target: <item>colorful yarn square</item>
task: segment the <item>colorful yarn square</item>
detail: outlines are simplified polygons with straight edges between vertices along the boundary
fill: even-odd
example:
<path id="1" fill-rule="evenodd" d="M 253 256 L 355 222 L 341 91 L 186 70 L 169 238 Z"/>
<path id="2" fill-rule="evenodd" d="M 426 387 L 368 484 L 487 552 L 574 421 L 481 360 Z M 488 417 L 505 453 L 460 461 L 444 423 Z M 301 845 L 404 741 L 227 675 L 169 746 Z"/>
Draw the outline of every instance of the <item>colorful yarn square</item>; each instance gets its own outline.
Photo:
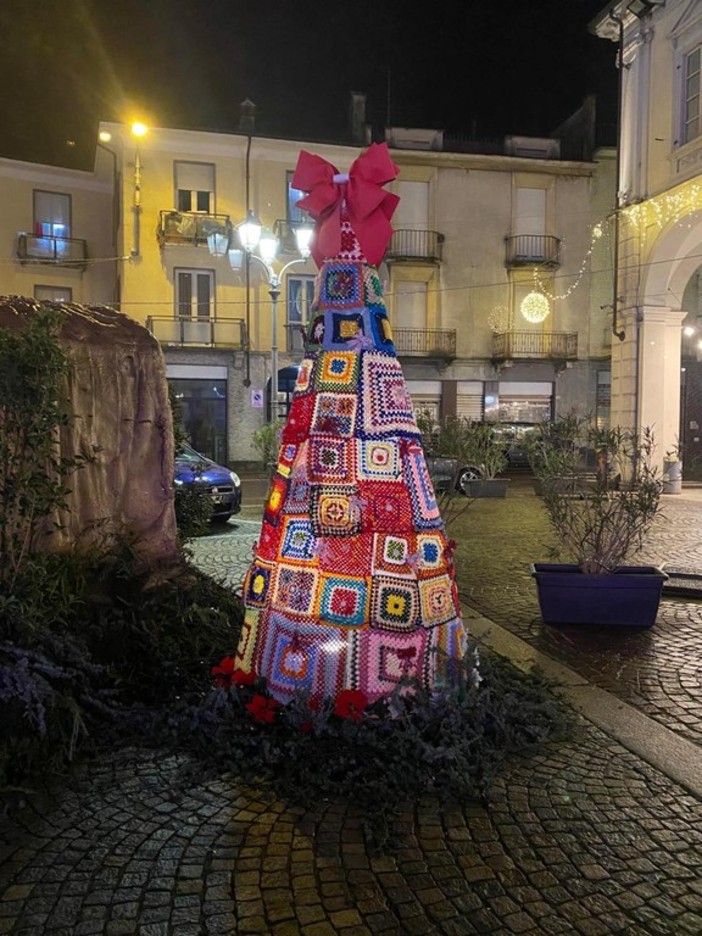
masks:
<path id="1" fill-rule="evenodd" d="M 356 394 L 322 392 L 316 395 L 315 405 L 311 432 L 319 434 L 330 434 L 349 437 L 353 435 L 356 421 L 357 399 Z"/>
<path id="2" fill-rule="evenodd" d="M 327 351 L 320 353 L 315 374 L 315 385 L 318 390 L 347 391 L 355 391 L 358 379 L 359 355 L 353 351 Z"/>
<path id="3" fill-rule="evenodd" d="M 274 562 L 278 557 L 278 551 L 281 538 L 282 529 L 282 525 L 271 525 L 270 523 L 264 522 L 261 529 L 261 533 L 256 551 L 256 557 L 264 560 Z"/>
<path id="4" fill-rule="evenodd" d="M 345 537 L 359 533 L 361 529 L 361 511 L 358 504 L 357 488 L 353 485 L 321 485 L 311 485 L 311 513 L 313 533 L 317 536 L 341 536 Z"/>
<path id="5" fill-rule="evenodd" d="M 457 685 L 460 669 L 459 662 L 464 659 L 467 648 L 467 639 L 464 626 L 461 619 L 457 618 L 437 626 L 430 631 L 430 647 L 432 674 L 432 683 L 438 688 L 447 688 Z"/>
<path id="6" fill-rule="evenodd" d="M 411 551 L 411 541 L 409 535 L 374 533 L 374 540 L 372 572 L 389 572 L 393 574 L 407 575 L 412 571 L 408 563 L 408 557 Z"/>
<path id="7" fill-rule="evenodd" d="M 361 532 L 352 536 L 321 538 L 318 544 L 317 554 L 320 569 L 326 571 L 362 574 L 371 568 L 373 541 L 374 534 L 370 532 Z"/>
<path id="8" fill-rule="evenodd" d="M 402 476 L 398 439 L 391 438 L 382 440 L 370 439 L 357 439 L 358 463 L 358 474 L 360 479 L 396 481 L 400 481 Z"/>
<path id="9" fill-rule="evenodd" d="M 386 313 L 372 312 L 372 330 L 377 345 L 384 350 L 389 351 L 394 351 L 392 329 Z"/>
<path id="10" fill-rule="evenodd" d="M 369 434 L 375 434 L 391 432 L 417 433 L 417 428 L 413 413 L 411 400 L 408 393 L 400 365 L 396 358 L 372 350 L 363 355 L 361 380 L 362 390 L 362 416 L 361 423 L 363 431 Z"/>
<path id="11" fill-rule="evenodd" d="M 292 442 L 302 442 L 308 437 L 316 400 L 313 394 L 299 395 L 294 394 L 291 403 L 288 417 L 282 432 L 282 439 L 283 443 Z"/>
<path id="12" fill-rule="evenodd" d="M 318 571 L 311 569 L 286 565 L 279 563 L 274 580 L 271 603 L 279 610 L 287 611 L 301 616 L 308 615 L 313 612 L 318 582 Z"/>
<path id="13" fill-rule="evenodd" d="M 264 521 L 273 525 L 279 524 L 280 517 L 285 500 L 289 484 L 289 479 L 277 473 L 272 482 L 267 501 L 264 510 Z"/>
<path id="14" fill-rule="evenodd" d="M 346 344 L 357 339 L 360 332 L 365 334 L 363 313 L 360 311 L 352 313 L 343 313 L 333 312 L 329 313 L 331 324 L 331 339 L 330 346 L 343 349 Z"/>
<path id="15" fill-rule="evenodd" d="M 355 445 L 353 440 L 334 437 L 317 436 L 311 439 L 309 444 L 308 469 L 310 480 L 316 482 L 336 483 L 351 482 L 355 479 Z"/>
<path id="16" fill-rule="evenodd" d="M 373 267 L 365 266 L 363 270 L 364 305 L 369 306 L 378 305 L 383 306 L 384 302 L 382 286 L 379 275 Z"/>
<path id="17" fill-rule="evenodd" d="M 249 673 L 253 668 L 254 655 L 256 647 L 259 622 L 259 619 L 262 612 L 259 609 L 247 608 L 244 613 L 237 650 L 235 658 L 235 667 Z"/>
<path id="18" fill-rule="evenodd" d="M 363 304 L 361 271 L 363 265 L 356 263 L 328 263 L 321 273 L 321 282 L 320 304 L 324 307 L 341 308 L 351 306 L 358 306 Z"/>
<path id="19" fill-rule="evenodd" d="M 249 568 L 244 585 L 244 597 L 246 605 L 261 607 L 267 603 L 275 568 L 274 562 L 266 562 L 256 559 Z"/>
<path id="20" fill-rule="evenodd" d="M 369 592 L 367 579 L 361 577 L 336 574 L 331 575 L 322 573 L 321 578 L 320 599 L 318 611 L 320 620 L 342 627 L 361 627 L 367 624 L 368 618 Z"/>
<path id="21" fill-rule="evenodd" d="M 405 482 L 411 498 L 413 520 L 417 529 L 427 529 L 441 527 L 442 523 L 440 511 L 422 450 L 418 446 L 410 449 L 403 458 Z"/>
<path id="22" fill-rule="evenodd" d="M 444 568 L 445 564 L 443 557 L 445 542 L 445 537 L 443 533 L 439 532 L 433 532 L 429 533 L 419 533 L 417 536 L 417 552 L 420 559 L 419 572 L 422 573 L 430 572 L 435 573 Z"/>
<path id="23" fill-rule="evenodd" d="M 279 558 L 286 561 L 310 563 L 316 557 L 317 540 L 312 532 L 310 520 L 306 518 L 286 517 L 283 522 L 283 533 L 280 548 Z"/>
<path id="24" fill-rule="evenodd" d="M 410 631 L 417 627 L 419 620 L 419 598 L 417 584 L 412 578 L 395 576 L 382 576 L 375 574 L 372 579 L 371 586 L 371 627 L 394 631 Z"/>
<path id="25" fill-rule="evenodd" d="M 373 701 L 393 691 L 401 680 L 416 680 L 420 686 L 427 686 L 429 666 L 426 657 L 429 638 L 428 632 L 420 628 L 410 633 L 391 633 L 387 631 L 371 630 L 364 632 L 362 636 L 364 647 L 359 663 L 359 687 Z"/>
<path id="26" fill-rule="evenodd" d="M 303 392 L 307 391 L 310 385 L 314 366 L 314 360 L 310 358 L 305 358 L 300 364 L 295 385 L 295 392 Z"/>
<path id="27" fill-rule="evenodd" d="M 455 618 L 459 615 L 454 601 L 451 578 L 445 574 L 430 579 L 420 580 L 419 585 L 421 612 L 421 625 L 430 628 Z"/>
<path id="28" fill-rule="evenodd" d="M 360 500 L 363 510 L 363 521 L 364 529 L 373 530 L 379 532 L 387 532 L 410 531 L 412 527 L 412 506 L 409 493 L 404 485 L 385 481 L 364 481 L 359 484 L 360 494 Z"/>
<path id="29" fill-rule="evenodd" d="M 287 620 L 283 615 L 273 612 L 270 617 L 261 643 L 260 670 L 266 674 L 268 691 L 280 702 L 290 701 L 298 693 L 305 690 L 318 699 L 334 696 L 341 686 L 346 665 L 347 644 L 342 631 L 315 623 L 302 623 Z"/>
<path id="30" fill-rule="evenodd" d="M 291 476 L 288 492 L 283 511 L 286 515 L 295 514 L 307 514 L 309 511 L 310 495 L 310 489 L 306 471 L 306 466 L 298 464 Z"/>
<path id="31" fill-rule="evenodd" d="M 298 444 L 293 442 L 288 442 L 281 445 L 278 457 L 277 470 L 280 474 L 287 478 L 290 474 L 298 451 Z"/>

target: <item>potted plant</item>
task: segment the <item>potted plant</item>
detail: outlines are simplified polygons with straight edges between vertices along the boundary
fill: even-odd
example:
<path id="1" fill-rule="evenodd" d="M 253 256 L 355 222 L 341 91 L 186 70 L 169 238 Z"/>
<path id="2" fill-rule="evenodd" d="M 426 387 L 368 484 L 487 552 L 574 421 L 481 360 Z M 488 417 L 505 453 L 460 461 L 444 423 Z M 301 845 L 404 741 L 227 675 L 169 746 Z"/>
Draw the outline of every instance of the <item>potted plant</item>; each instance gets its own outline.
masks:
<path id="1" fill-rule="evenodd" d="M 676 437 L 675 442 L 671 448 L 667 450 L 663 462 L 663 482 L 662 493 L 667 494 L 680 494 L 682 491 L 682 470 L 683 466 L 682 457 L 682 447 L 678 437 Z"/>
<path id="2" fill-rule="evenodd" d="M 455 468 L 453 485 L 456 490 L 469 497 L 502 497 L 506 495 L 509 479 L 495 477 L 506 469 L 508 463 L 507 446 L 502 436 L 499 425 L 476 422 L 462 417 L 449 417 L 437 422 L 430 414 L 422 413 L 416 417 L 426 455 L 448 458 L 455 462 Z"/>
<path id="3" fill-rule="evenodd" d="M 658 566 L 628 564 L 640 549 L 660 509 L 661 482 L 653 465 L 654 440 L 650 429 L 600 428 L 592 418 L 567 417 L 542 434 L 540 442 L 542 457 L 534 463 L 541 476 L 543 503 L 560 545 L 551 552 L 570 561 L 533 563 L 530 570 L 536 582 L 542 618 L 548 624 L 585 624 L 650 626 L 654 623 L 666 574 Z M 586 483 L 566 485 L 560 483 L 565 478 L 586 479 Z M 589 461 L 594 465 L 594 471 L 586 471 Z"/>

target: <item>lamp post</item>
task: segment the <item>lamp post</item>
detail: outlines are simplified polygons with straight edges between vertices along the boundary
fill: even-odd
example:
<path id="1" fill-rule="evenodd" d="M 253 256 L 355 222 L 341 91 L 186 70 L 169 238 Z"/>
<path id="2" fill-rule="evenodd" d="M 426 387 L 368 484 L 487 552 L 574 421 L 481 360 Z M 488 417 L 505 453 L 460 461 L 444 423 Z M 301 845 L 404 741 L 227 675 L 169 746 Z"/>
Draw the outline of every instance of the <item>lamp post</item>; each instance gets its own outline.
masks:
<path id="1" fill-rule="evenodd" d="M 262 266 L 265 272 L 268 284 L 268 290 L 271 301 L 271 372 L 270 417 L 271 421 L 277 418 L 278 412 L 278 302 L 281 292 L 282 279 L 287 270 L 295 265 L 306 262 L 310 254 L 310 246 L 313 230 L 310 226 L 300 225 L 295 228 L 296 243 L 300 256 L 289 261 L 276 273 L 272 265 L 278 249 L 278 239 L 269 232 L 263 233 L 261 226 L 251 211 L 247 218 L 238 228 L 238 233 L 241 244 L 247 255 Z M 259 254 L 252 253 L 257 246 Z"/>
<path id="2" fill-rule="evenodd" d="M 140 231 L 141 199 L 140 195 L 141 191 L 141 164 L 139 146 L 139 139 L 147 134 L 149 128 L 143 123 L 138 121 L 131 124 L 131 133 L 136 139 L 136 143 L 134 169 L 134 190 L 133 213 L 134 217 L 133 240 L 133 244 L 131 252 L 132 257 L 140 257 Z"/>

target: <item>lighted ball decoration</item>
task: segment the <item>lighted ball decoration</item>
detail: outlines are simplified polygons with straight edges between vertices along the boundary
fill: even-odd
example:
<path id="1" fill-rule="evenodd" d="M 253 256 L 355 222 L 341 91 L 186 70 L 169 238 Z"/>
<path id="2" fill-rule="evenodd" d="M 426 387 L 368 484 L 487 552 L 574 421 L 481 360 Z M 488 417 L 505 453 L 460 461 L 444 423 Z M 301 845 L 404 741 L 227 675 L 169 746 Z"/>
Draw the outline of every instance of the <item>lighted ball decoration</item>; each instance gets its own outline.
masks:
<path id="1" fill-rule="evenodd" d="M 524 297 L 520 305 L 520 310 L 523 317 L 529 322 L 535 324 L 543 322 L 548 316 L 550 312 L 550 305 L 548 299 L 543 293 L 532 291 Z"/>
<path id="2" fill-rule="evenodd" d="M 497 334 L 507 331 L 509 327 L 509 311 L 505 306 L 497 305 L 491 311 L 488 316 L 488 324 L 491 330 Z"/>

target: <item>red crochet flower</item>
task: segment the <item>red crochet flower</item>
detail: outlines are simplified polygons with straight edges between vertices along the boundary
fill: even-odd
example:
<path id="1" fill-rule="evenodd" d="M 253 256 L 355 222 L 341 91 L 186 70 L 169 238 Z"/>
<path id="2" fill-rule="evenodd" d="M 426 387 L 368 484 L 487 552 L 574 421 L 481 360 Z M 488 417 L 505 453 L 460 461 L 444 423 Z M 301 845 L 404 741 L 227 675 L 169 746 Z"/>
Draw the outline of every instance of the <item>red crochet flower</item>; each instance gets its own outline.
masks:
<path id="1" fill-rule="evenodd" d="M 347 689 L 341 691 L 336 698 L 333 712 L 340 717 L 357 722 L 361 720 L 366 707 L 368 703 L 368 698 L 362 691 Z"/>
<path id="2" fill-rule="evenodd" d="M 211 668 L 211 672 L 215 679 L 215 685 L 222 688 L 228 688 L 231 684 L 234 671 L 234 657 L 228 656 L 222 659 L 219 664 Z"/>
<path id="3" fill-rule="evenodd" d="M 233 683 L 238 686 L 244 687 L 253 685 L 256 678 L 256 672 L 246 672 L 237 668 L 233 673 L 231 678 Z"/>
<path id="4" fill-rule="evenodd" d="M 279 704 L 275 699 L 267 697 L 259 693 L 253 696 L 251 702 L 247 703 L 245 707 L 255 720 L 270 724 L 275 720 L 276 714 Z"/>

